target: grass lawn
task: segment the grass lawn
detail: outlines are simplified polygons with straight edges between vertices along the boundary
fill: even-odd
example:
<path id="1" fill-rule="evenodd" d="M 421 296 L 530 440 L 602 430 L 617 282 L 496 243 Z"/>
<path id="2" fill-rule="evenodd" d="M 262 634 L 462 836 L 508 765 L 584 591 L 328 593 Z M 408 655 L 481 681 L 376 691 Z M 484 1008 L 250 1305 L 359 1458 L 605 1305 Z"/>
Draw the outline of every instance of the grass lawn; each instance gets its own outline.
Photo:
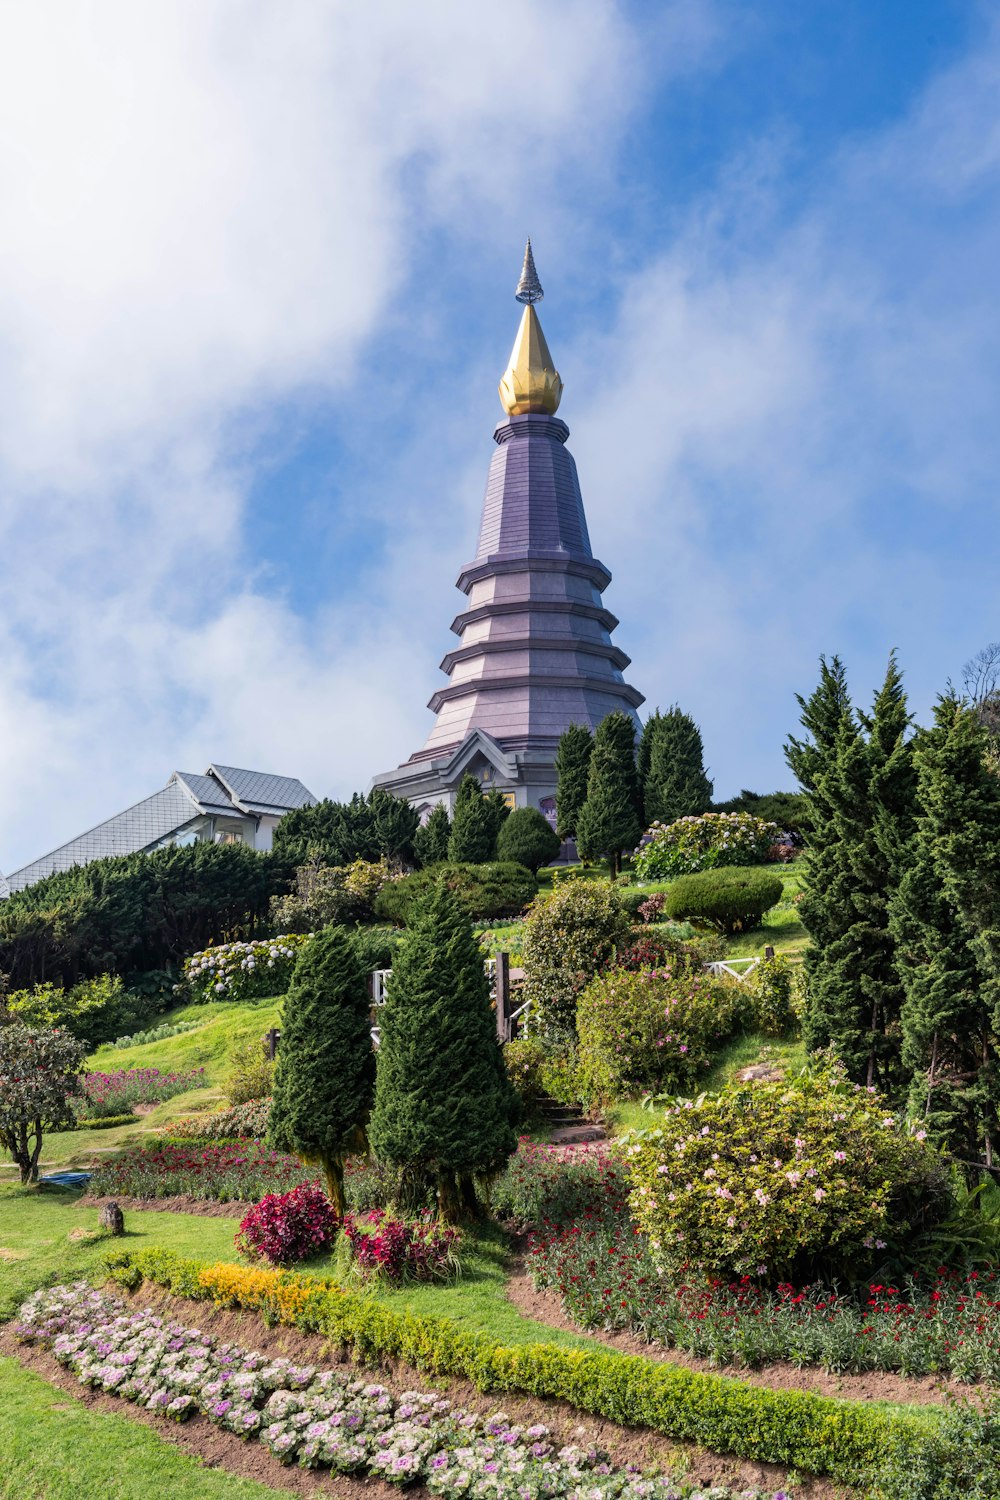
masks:
<path id="1" fill-rule="evenodd" d="M 155 1245 L 202 1258 L 238 1259 L 232 1246 L 238 1223 L 237 1219 L 164 1212 L 126 1211 L 126 1235 L 116 1242 L 98 1234 L 98 1209 L 80 1207 L 77 1194 L 7 1186 L 0 1186 L 0 1322 L 12 1318 L 23 1299 L 40 1286 L 91 1278 L 102 1279 L 101 1270 L 104 1256 L 113 1244 L 139 1248 Z"/>
<path id="2" fill-rule="evenodd" d="M 204 1066 L 206 1087 L 218 1091 L 228 1075 L 233 1050 L 261 1036 L 279 1021 L 280 999 L 267 999 L 255 1002 L 197 1004 L 180 1007 L 158 1018 L 157 1025 L 193 1020 L 205 1022 L 195 1029 L 138 1046 L 120 1050 L 109 1044 L 98 1048 L 87 1060 L 87 1069 L 106 1072 L 135 1068 L 157 1068 L 163 1071 L 183 1071 Z"/>
<path id="3" fill-rule="evenodd" d="M 0 1358 L 0 1496 L 5 1500 L 76 1500 L 87 1494 L 103 1500 L 148 1500 L 151 1495 L 169 1496 L 171 1500 L 267 1500 L 290 1493 L 202 1466 L 198 1459 L 128 1417 L 96 1413 L 9 1358 Z"/>

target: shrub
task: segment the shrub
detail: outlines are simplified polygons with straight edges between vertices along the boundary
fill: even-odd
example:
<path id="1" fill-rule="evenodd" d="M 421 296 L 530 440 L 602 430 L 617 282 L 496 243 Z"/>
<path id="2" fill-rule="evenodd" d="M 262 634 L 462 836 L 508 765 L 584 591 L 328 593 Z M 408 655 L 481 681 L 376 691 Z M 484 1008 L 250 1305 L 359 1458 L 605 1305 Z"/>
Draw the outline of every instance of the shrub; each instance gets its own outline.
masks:
<path id="1" fill-rule="evenodd" d="M 556 858 L 561 846 L 561 841 L 543 814 L 535 807 L 521 807 L 513 809 L 500 830 L 497 841 L 497 856 L 499 860 L 519 863 L 534 872 Z"/>
<path id="2" fill-rule="evenodd" d="M 406 926 L 416 905 L 430 888 L 440 882 L 447 886 L 470 918 L 488 920 L 519 915 L 534 897 L 538 889 L 536 877 L 522 865 L 514 863 L 437 865 L 395 881 L 383 888 L 376 902 L 376 915 L 399 926 Z"/>
<path id="3" fill-rule="evenodd" d="M 371 921 L 373 917 L 375 900 L 383 886 L 404 872 L 384 857 L 376 861 L 357 859 L 347 865 L 328 867 L 315 858 L 295 872 L 295 888 L 291 894 L 274 898 L 271 907 L 272 921 L 280 932 L 312 933 L 330 924 Z"/>
<path id="4" fill-rule="evenodd" d="M 78 1104 L 78 1114 L 90 1117 L 120 1116 L 138 1105 L 157 1104 L 177 1095 L 204 1085 L 204 1067 L 182 1072 L 164 1073 L 154 1068 L 121 1069 L 110 1072 L 90 1072 L 80 1076 L 83 1095 Z"/>
<path id="5" fill-rule="evenodd" d="M 765 913 L 780 901 L 783 891 L 781 878 L 764 871 L 728 870 L 711 870 L 700 874 L 684 876 L 674 882 L 666 894 L 665 910 L 670 917 L 683 920 L 701 921 L 726 934 L 733 934 L 759 925 Z"/>
<path id="6" fill-rule="evenodd" d="M 720 935 L 712 933 L 696 934 L 688 924 L 659 923 L 644 930 L 635 931 L 630 942 L 614 954 L 605 968 L 623 968 L 635 971 L 646 969 L 669 967 L 676 972 L 683 970 L 700 971 L 707 964 L 717 961 L 724 956 L 726 949 L 725 941 Z"/>
<path id="7" fill-rule="evenodd" d="M 375 786 L 367 797 L 356 793 L 349 802 L 339 803 L 328 799 L 295 809 L 281 818 L 274 832 L 273 855 L 299 867 L 316 858 L 331 867 L 344 866 L 357 859 L 376 861 L 383 857 L 408 862 L 412 855 L 413 840 L 419 825 L 419 815 L 409 802 Z"/>
<path id="8" fill-rule="evenodd" d="M 375 1209 L 364 1216 L 364 1226 L 360 1225 L 352 1213 L 345 1215 L 343 1228 L 356 1266 L 364 1273 L 373 1273 L 394 1282 L 442 1279 L 458 1270 L 457 1250 L 461 1237 L 458 1230 L 437 1225 L 427 1220 L 414 1223 L 392 1218 L 382 1209 Z"/>
<path id="9" fill-rule="evenodd" d="M 338 1222 L 328 1198 L 317 1185 L 304 1184 L 282 1194 L 266 1194 L 241 1221 L 235 1241 L 237 1248 L 249 1258 L 264 1259 L 274 1265 L 283 1265 L 303 1260 L 328 1249 L 333 1242 Z"/>
<path id="10" fill-rule="evenodd" d="M 183 1139 L 216 1140 L 262 1140 L 266 1135 L 270 1112 L 271 1102 L 269 1098 L 255 1099 L 227 1109 L 204 1114 L 191 1116 L 172 1122 L 171 1131 L 174 1136 Z"/>
<path id="11" fill-rule="evenodd" d="M 545 903 L 536 905 L 528 919 L 523 950 L 524 999 L 531 1001 L 530 1024 L 548 1042 L 564 1046 L 575 1037 L 576 1000 L 587 984 L 630 939 L 631 928 L 617 891 L 605 882 L 575 881 L 560 887 Z"/>
<path id="12" fill-rule="evenodd" d="M 546 1093 L 543 1077 L 543 1070 L 547 1060 L 545 1050 L 536 1038 L 527 1037 L 506 1043 L 503 1048 L 504 1060 L 508 1076 L 520 1099 L 523 1117 L 528 1120 L 536 1118 L 540 1101 Z"/>
<path id="13" fill-rule="evenodd" d="M 267 1056 L 262 1039 L 249 1041 L 232 1052 L 230 1073 L 223 1088 L 229 1103 L 233 1107 L 268 1098 L 272 1093 L 274 1070 L 274 1062 Z"/>
<path id="14" fill-rule="evenodd" d="M 654 892 L 637 906 L 637 913 L 643 923 L 657 922 L 661 918 L 665 902 L 665 896 L 663 892 Z"/>
<path id="15" fill-rule="evenodd" d="M 668 824 L 654 822 L 648 831 L 647 840 L 636 854 L 634 864 L 636 878 L 643 880 L 663 879 L 724 866 L 744 866 L 759 863 L 764 860 L 777 832 L 774 825 L 745 812 L 723 813 L 710 812 L 702 815 L 685 817 Z"/>
<path id="16" fill-rule="evenodd" d="M 447 808 L 439 802 L 431 811 L 426 823 L 417 829 L 413 842 L 414 853 L 421 867 L 429 866 L 447 860 L 451 823 Z"/>
<path id="17" fill-rule="evenodd" d="M 12 993 L 8 999 L 9 1010 L 29 1026 L 60 1026 L 91 1049 L 115 1039 L 120 1029 L 138 1023 L 150 1008 L 148 998 L 131 993 L 118 975 L 103 974 L 94 978 L 82 980 L 68 990 L 48 983 Z"/>
<path id="18" fill-rule="evenodd" d="M 85 1053 L 84 1045 L 59 1028 L 30 1028 L 18 1020 L 0 1025 L 0 1146 L 7 1150 L 18 1167 L 22 1184 L 36 1181 L 44 1131 L 71 1128 L 75 1124 L 72 1103 L 80 1092 L 79 1072 Z"/>
<path id="19" fill-rule="evenodd" d="M 310 940 L 308 935 L 291 933 L 265 940 L 221 944 L 194 954 L 184 961 L 182 987 L 194 1003 L 223 1000 L 236 1002 L 285 994 L 300 950 Z"/>
<path id="20" fill-rule="evenodd" d="M 706 976 L 663 969 L 635 973 L 617 969 L 592 981 L 579 997 L 577 1016 L 579 1077 L 585 1096 L 591 1103 L 606 1104 L 623 1097 L 636 1097 L 645 1092 L 678 1092 L 689 1087 L 708 1066 L 720 1042 L 731 1034 L 737 1014 L 738 987 L 709 980 Z"/>
<path id="21" fill-rule="evenodd" d="M 376 970 L 390 969 L 401 942 L 401 935 L 396 929 L 385 926 L 363 926 L 349 930 L 349 937 L 366 976 Z"/>
<path id="22" fill-rule="evenodd" d="M 633 1180 L 632 1211 L 662 1272 L 676 1273 L 688 1265 L 725 1276 L 750 1275 L 799 1283 L 859 1276 L 947 1213 L 948 1199 L 943 1161 L 927 1142 L 902 1134 L 896 1119 L 876 1094 L 847 1085 L 841 1068 L 827 1064 L 792 1087 L 783 1082 L 733 1086 L 719 1094 L 678 1102 L 664 1112 L 656 1128 L 624 1136 L 618 1148 Z"/>
<path id="23" fill-rule="evenodd" d="M 762 960 L 739 985 L 744 998 L 746 1022 L 755 1030 L 771 1036 L 782 1036 L 792 1025 L 795 1018 L 792 1001 L 793 991 L 793 971 L 787 959 L 781 955 Z"/>

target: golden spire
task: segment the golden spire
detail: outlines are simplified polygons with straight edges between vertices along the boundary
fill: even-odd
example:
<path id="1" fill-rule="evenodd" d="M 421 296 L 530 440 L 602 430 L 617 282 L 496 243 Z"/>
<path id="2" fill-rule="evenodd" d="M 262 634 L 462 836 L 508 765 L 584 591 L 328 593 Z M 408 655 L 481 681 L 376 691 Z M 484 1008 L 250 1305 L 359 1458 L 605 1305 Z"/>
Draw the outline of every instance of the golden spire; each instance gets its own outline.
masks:
<path id="1" fill-rule="evenodd" d="M 509 414 L 538 413 L 555 414 L 560 402 L 563 388 L 561 379 L 555 367 L 533 304 L 542 299 L 543 291 L 536 272 L 529 237 L 521 277 L 515 296 L 526 305 L 507 368 L 499 384 L 500 402 Z"/>

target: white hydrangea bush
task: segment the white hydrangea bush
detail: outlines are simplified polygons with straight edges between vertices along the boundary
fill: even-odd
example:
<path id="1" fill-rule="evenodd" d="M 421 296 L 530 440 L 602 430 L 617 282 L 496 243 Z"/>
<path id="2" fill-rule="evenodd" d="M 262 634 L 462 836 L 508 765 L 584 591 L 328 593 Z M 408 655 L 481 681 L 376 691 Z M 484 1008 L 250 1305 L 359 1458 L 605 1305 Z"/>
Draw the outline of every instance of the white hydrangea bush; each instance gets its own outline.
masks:
<path id="1" fill-rule="evenodd" d="M 310 934 L 286 934 L 269 939 L 214 945 L 185 959 L 179 992 L 194 1002 L 223 1001 L 235 1002 L 280 995 L 286 991 L 301 948 L 310 938 Z"/>

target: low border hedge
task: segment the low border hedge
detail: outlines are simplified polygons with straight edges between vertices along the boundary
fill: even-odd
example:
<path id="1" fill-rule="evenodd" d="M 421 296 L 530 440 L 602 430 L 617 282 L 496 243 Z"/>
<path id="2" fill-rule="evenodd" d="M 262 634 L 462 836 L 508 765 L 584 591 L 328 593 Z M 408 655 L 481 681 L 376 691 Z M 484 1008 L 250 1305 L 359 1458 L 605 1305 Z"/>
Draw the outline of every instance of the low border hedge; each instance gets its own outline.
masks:
<path id="1" fill-rule="evenodd" d="M 179 1295 L 261 1313 L 267 1321 L 322 1334 L 351 1350 L 361 1363 L 394 1357 L 421 1371 L 467 1378 L 482 1392 L 511 1392 L 557 1400 L 623 1425 L 650 1428 L 673 1439 L 693 1441 L 715 1452 L 775 1464 L 853 1484 L 867 1484 L 901 1450 L 918 1454 L 934 1434 L 940 1412 L 884 1407 L 793 1391 L 776 1391 L 724 1376 L 695 1372 L 641 1356 L 540 1344 L 506 1347 L 449 1319 L 402 1313 L 327 1280 L 289 1272 L 249 1269 L 226 1263 L 210 1264 L 156 1249 L 112 1251 L 105 1262 L 115 1282 L 134 1291 L 145 1278 Z"/>

